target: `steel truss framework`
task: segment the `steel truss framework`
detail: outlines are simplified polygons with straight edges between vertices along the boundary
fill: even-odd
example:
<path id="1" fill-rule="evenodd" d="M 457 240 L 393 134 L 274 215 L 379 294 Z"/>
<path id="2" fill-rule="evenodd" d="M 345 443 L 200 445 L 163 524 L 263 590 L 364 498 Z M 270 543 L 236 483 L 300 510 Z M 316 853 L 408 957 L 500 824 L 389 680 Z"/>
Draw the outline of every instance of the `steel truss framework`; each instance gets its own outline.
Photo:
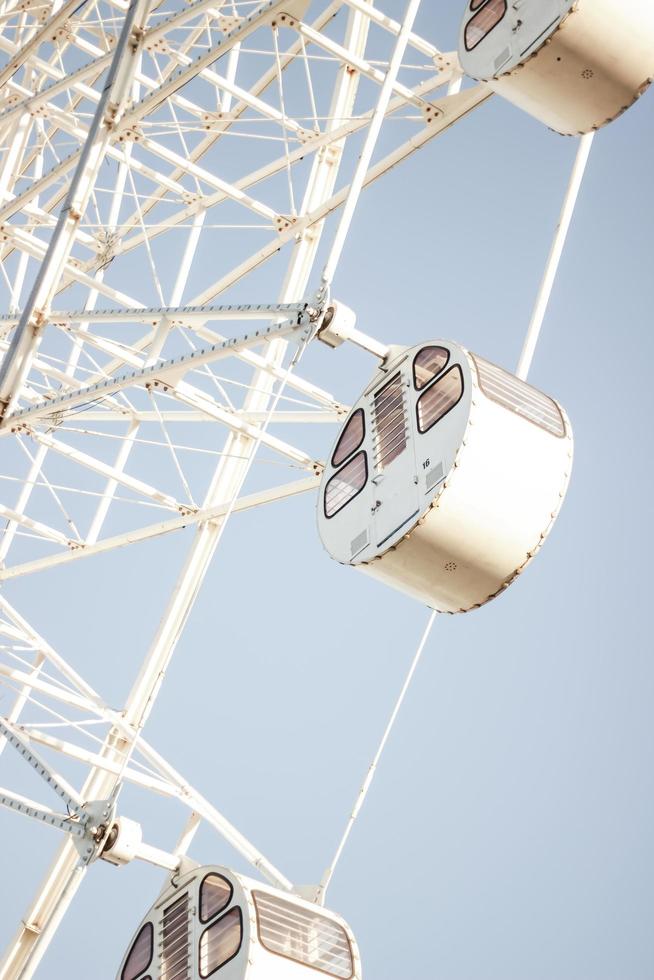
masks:
<path id="1" fill-rule="evenodd" d="M 190 820 L 178 844 L 167 853 L 142 843 L 136 856 L 168 868 L 179 866 L 200 820 L 208 822 L 269 880 L 288 890 L 293 884 L 146 741 L 142 730 L 229 515 L 315 489 L 323 464 L 303 447 L 305 426 L 335 423 L 348 408 L 300 373 L 299 361 L 319 322 L 360 191 L 490 98 L 485 85 L 462 85 L 457 58 L 412 32 L 419 0 L 410 0 L 401 24 L 367 0 L 273 0 L 222 3 L 218 0 L 5 0 L 0 5 L 2 111 L 0 115 L 0 285 L 5 313 L 0 319 L 0 439 L 3 462 L 0 478 L 0 580 L 6 581 L 193 525 L 193 539 L 169 602 L 123 709 L 115 710 L 0 595 L 0 677 L 15 699 L 1 730 L 0 750 L 17 750 L 65 805 L 67 812 L 2 789 L 0 803 L 63 830 L 65 838 L 0 967 L 3 980 L 33 975 L 89 864 L 99 856 L 125 781 L 186 804 Z M 275 262 L 281 286 L 276 297 L 259 296 L 260 269 Z M 329 216 L 339 222 L 322 276 L 315 260 Z M 64 768 L 71 758 L 88 769 L 83 787 L 69 785 Z M 375 153 L 381 124 L 394 146 Z M 223 436 L 206 445 L 207 422 Z M 295 471 L 274 481 L 279 466 Z"/>

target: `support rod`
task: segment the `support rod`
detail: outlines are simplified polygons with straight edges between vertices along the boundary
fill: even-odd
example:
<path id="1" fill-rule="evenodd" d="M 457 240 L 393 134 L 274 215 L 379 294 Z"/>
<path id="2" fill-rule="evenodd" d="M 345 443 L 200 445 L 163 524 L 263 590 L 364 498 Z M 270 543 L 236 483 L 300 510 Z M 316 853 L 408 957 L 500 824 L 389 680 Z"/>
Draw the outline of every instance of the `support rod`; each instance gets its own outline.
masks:
<path id="1" fill-rule="evenodd" d="M 316 893 L 315 901 L 320 904 L 324 904 L 325 895 L 352 829 L 364 803 L 373 780 L 380 760 L 420 660 L 433 626 L 437 613 L 433 609 L 426 626 L 404 682 L 397 699 L 381 740 L 356 799 L 354 806 L 346 824 L 345 829 L 330 865 L 326 870 Z"/>
<path id="2" fill-rule="evenodd" d="M 365 180 L 390 99 L 393 92 L 404 54 L 411 35 L 413 25 L 421 0 L 409 0 L 403 21 L 371 121 L 339 223 L 323 272 L 322 279 L 324 287 L 328 289 L 332 282 Z"/>
<path id="3" fill-rule="evenodd" d="M 551 295 L 560 261 L 588 160 L 594 136 L 594 131 L 581 137 L 563 205 L 531 318 L 515 375 L 524 380 L 528 374 Z"/>

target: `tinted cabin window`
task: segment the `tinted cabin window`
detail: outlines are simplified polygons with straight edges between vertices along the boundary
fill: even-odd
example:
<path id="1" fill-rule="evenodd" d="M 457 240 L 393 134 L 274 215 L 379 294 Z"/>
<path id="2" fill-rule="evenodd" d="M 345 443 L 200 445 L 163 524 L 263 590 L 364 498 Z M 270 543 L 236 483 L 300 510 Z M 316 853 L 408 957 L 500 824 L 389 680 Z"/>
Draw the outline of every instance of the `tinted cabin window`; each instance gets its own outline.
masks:
<path id="1" fill-rule="evenodd" d="M 507 6 L 506 0 L 488 0 L 488 3 L 471 18 L 465 29 L 465 48 L 469 51 L 476 47 L 497 25 L 506 14 Z"/>
<path id="2" fill-rule="evenodd" d="M 419 398 L 417 404 L 418 428 L 421 433 L 428 431 L 456 405 L 462 396 L 463 392 L 463 376 L 459 366 L 455 365 L 444 375 L 430 386 Z"/>
<path id="3" fill-rule="evenodd" d="M 486 0 L 471 0 L 470 5 L 470 10 L 474 11 L 475 10 L 479 8 L 485 1 Z"/>
<path id="4" fill-rule="evenodd" d="M 201 978 L 209 977 L 237 955 L 241 946 L 243 933 L 242 924 L 242 916 L 240 908 L 235 907 L 209 926 L 202 934 L 200 938 L 200 957 L 199 972 Z"/>
<path id="5" fill-rule="evenodd" d="M 339 439 L 332 458 L 332 465 L 335 467 L 339 466 L 353 454 L 360 446 L 363 441 L 365 430 L 364 414 L 362 409 L 358 409 L 352 416 L 348 422 Z"/>
<path id="6" fill-rule="evenodd" d="M 558 437 L 565 436 L 565 427 L 561 411 L 554 400 L 509 372 L 477 356 L 473 355 L 482 392 L 489 398 Z"/>
<path id="7" fill-rule="evenodd" d="M 443 369 L 446 365 L 449 359 L 449 352 L 442 347 L 434 346 L 430 346 L 422 349 L 414 358 L 413 367 L 414 384 L 416 389 L 420 390 L 428 385 Z"/>
<path id="8" fill-rule="evenodd" d="M 398 373 L 381 389 L 374 396 L 375 440 L 375 464 L 377 469 L 381 470 L 386 467 L 403 452 L 407 444 L 407 423 L 402 375 Z"/>
<path id="9" fill-rule="evenodd" d="M 326 518 L 331 518 L 355 497 L 365 486 L 368 474 L 366 452 L 360 452 L 329 480 L 325 489 L 324 509 Z"/>
<path id="10" fill-rule="evenodd" d="M 190 968 L 189 909 L 189 897 L 187 892 L 164 910 L 161 925 L 160 941 L 162 964 L 160 980 L 190 980 L 191 975 Z"/>
<path id="11" fill-rule="evenodd" d="M 153 928 L 152 924 L 148 922 L 140 930 L 133 944 L 122 972 L 121 975 L 121 980 L 135 980 L 142 975 L 143 971 L 147 969 L 151 963 L 153 952 Z"/>
<path id="12" fill-rule="evenodd" d="M 354 972 L 351 948 L 347 934 L 339 923 L 328 917 L 273 895 L 255 891 L 253 895 L 257 914 L 259 937 L 262 946 L 269 951 L 338 978 L 351 978 Z"/>
<path id="13" fill-rule="evenodd" d="M 221 875 L 213 873 L 206 876 L 203 880 L 200 887 L 200 919 L 204 924 L 227 907 L 231 900 L 233 892 L 231 884 Z"/>

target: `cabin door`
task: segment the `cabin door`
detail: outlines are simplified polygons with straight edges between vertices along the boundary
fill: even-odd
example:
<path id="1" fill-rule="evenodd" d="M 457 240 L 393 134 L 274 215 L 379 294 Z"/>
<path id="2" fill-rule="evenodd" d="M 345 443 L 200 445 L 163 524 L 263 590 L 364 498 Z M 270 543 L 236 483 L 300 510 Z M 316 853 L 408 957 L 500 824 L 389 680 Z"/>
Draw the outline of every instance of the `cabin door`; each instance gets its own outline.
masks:
<path id="1" fill-rule="evenodd" d="M 517 11 L 514 31 L 517 48 L 516 53 L 523 57 L 538 41 L 542 42 L 544 36 L 560 18 L 566 7 L 571 5 L 560 0 L 539 0 L 539 3 L 523 4 Z"/>
<path id="2" fill-rule="evenodd" d="M 371 395 L 371 417 L 373 421 L 373 454 L 375 495 L 373 500 L 375 544 L 379 546 L 390 540 L 404 527 L 409 527 L 419 508 L 419 492 L 416 480 L 414 441 L 411 435 L 408 400 L 408 389 L 402 372 L 398 371 Z"/>

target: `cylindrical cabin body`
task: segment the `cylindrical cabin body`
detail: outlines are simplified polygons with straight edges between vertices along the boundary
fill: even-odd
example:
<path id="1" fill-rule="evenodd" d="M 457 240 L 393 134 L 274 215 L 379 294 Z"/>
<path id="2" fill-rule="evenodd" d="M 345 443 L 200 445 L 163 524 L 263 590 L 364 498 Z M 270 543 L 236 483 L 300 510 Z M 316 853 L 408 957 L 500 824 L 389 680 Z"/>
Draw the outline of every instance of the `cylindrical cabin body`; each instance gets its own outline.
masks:
<path id="1" fill-rule="evenodd" d="M 328 553 L 341 563 L 351 565 L 443 612 L 463 612 L 481 605 L 502 591 L 522 570 L 539 549 L 553 523 L 565 495 L 572 463 L 572 435 L 565 412 L 554 400 L 508 372 L 450 342 L 440 340 L 400 350 L 376 375 L 353 409 L 341 431 L 322 478 L 318 508 L 319 535 Z"/>
<path id="2" fill-rule="evenodd" d="M 486 81 L 499 94 L 558 132 L 568 136 L 590 132 L 610 122 L 632 105 L 650 84 L 654 75 L 654 3 L 650 0 L 468 0 L 459 46 L 459 56 L 464 71 L 474 79 Z"/>
<path id="3" fill-rule="evenodd" d="M 340 917 L 312 903 L 218 866 L 206 866 L 182 875 L 174 875 L 137 930 L 117 975 L 117 980 L 205 980 L 208 976 L 221 980 L 317 980 L 318 975 L 346 980 L 361 980 L 361 968 L 357 945 L 350 929 Z"/>

